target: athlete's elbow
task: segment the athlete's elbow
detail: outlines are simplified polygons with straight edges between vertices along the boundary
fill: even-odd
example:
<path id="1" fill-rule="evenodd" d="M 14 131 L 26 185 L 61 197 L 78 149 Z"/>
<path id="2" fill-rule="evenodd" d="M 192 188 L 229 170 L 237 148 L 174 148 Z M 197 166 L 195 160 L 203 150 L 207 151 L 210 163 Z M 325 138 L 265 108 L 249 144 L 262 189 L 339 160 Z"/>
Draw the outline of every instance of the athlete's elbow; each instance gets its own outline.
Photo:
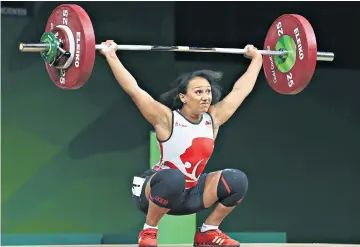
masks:
<path id="1" fill-rule="evenodd" d="M 126 93 L 131 97 L 133 97 L 139 89 L 138 86 L 137 82 L 135 80 L 123 81 L 117 80 L 118 82 Z"/>
<path id="2" fill-rule="evenodd" d="M 246 98 L 252 91 L 254 87 L 254 84 L 247 83 L 245 84 L 245 83 L 238 86 L 233 88 L 233 93 L 234 91 L 237 95 L 237 98 Z"/>
<path id="3" fill-rule="evenodd" d="M 126 93 L 132 98 L 134 98 L 138 96 L 139 94 L 140 89 L 137 84 L 136 85 L 130 86 L 126 89 L 125 90 Z"/>

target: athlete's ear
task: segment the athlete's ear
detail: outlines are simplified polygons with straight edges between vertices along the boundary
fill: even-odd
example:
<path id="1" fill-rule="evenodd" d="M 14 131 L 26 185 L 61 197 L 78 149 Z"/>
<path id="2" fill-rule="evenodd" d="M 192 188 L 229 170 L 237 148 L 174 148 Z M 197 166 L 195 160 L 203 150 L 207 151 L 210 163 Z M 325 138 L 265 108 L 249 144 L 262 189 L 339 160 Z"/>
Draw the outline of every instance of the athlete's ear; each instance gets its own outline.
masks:
<path id="1" fill-rule="evenodd" d="M 179 97 L 183 104 L 187 103 L 186 102 L 186 95 L 183 94 L 181 93 L 180 92 Z"/>

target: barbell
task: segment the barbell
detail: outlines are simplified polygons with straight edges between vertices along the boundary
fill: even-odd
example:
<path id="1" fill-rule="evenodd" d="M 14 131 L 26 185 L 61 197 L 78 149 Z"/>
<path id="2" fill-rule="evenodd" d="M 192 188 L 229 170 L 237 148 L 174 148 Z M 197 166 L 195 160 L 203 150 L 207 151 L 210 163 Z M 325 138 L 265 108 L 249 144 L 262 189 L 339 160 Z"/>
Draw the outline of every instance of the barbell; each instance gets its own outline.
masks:
<path id="1" fill-rule="evenodd" d="M 103 45 L 95 44 L 95 36 L 91 19 L 82 7 L 72 4 L 64 4 L 57 7 L 51 14 L 46 24 L 45 30 L 38 43 L 20 43 L 19 48 L 20 52 L 39 52 L 45 63 L 46 68 L 53 83 L 61 89 L 79 89 L 87 82 L 91 75 L 95 60 L 95 51 L 103 49 Z M 283 94 L 296 94 L 300 92 L 308 85 L 312 78 L 318 61 L 325 61 L 330 62 L 334 60 L 334 52 L 317 52 L 317 43 L 314 31 L 308 20 L 303 16 L 295 14 L 284 14 L 276 19 L 272 24 L 267 33 L 263 49 L 259 52 L 264 55 L 263 64 L 265 76 L 270 86 L 277 92 Z M 246 55 L 246 49 L 228 48 L 213 48 L 182 46 L 129 45 L 118 45 L 118 50 L 137 51 L 158 51 L 191 52 L 222 53 Z"/>

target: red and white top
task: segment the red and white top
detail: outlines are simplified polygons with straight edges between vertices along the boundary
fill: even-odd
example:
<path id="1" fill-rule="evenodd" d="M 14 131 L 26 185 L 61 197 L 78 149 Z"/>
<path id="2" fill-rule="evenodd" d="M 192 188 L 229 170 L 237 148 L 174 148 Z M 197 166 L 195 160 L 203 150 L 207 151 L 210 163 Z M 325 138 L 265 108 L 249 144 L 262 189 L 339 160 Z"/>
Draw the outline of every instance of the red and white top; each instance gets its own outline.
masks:
<path id="1" fill-rule="evenodd" d="M 168 140 L 162 142 L 158 141 L 161 154 L 159 163 L 152 168 L 155 170 L 168 169 L 170 168 L 177 169 L 183 173 L 185 177 L 187 189 L 196 185 L 200 176 L 204 170 L 206 165 L 212 154 L 214 149 L 214 137 L 212 117 L 207 113 L 203 114 L 200 122 L 196 123 L 191 122 L 184 117 L 177 109 L 173 113 L 172 132 Z"/>

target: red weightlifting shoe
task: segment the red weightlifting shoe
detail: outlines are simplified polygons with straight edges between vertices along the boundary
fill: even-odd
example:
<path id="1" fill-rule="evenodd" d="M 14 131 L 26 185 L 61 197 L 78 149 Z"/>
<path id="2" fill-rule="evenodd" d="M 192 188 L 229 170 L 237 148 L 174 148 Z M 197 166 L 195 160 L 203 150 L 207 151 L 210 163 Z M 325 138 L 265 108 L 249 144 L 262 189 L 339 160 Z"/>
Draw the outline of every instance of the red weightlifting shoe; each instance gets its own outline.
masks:
<path id="1" fill-rule="evenodd" d="M 237 247 L 241 244 L 237 241 L 232 239 L 224 233 L 217 229 L 218 230 L 210 230 L 205 232 L 201 232 L 199 227 L 195 235 L 194 246 L 197 247 L 205 247 L 216 246 Z"/>
<path id="2" fill-rule="evenodd" d="M 141 247 L 157 247 L 157 242 L 158 230 L 156 229 L 150 228 L 142 230 L 139 234 L 138 242 L 138 246 Z"/>

